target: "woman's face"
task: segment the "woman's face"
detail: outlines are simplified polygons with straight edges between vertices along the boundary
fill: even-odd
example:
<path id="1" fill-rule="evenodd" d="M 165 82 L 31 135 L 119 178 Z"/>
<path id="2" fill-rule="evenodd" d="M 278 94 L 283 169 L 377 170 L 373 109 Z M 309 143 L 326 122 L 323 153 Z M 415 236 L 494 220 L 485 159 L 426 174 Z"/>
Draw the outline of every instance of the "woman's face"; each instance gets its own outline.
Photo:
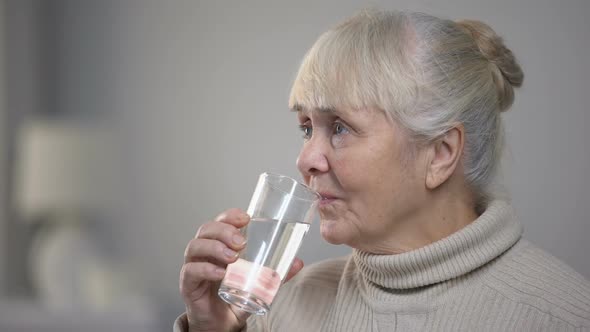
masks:
<path id="1" fill-rule="evenodd" d="M 319 192 L 323 196 L 319 208 L 321 220 L 321 235 L 331 244 L 346 244 L 356 248 L 377 252 L 391 245 L 390 237 L 401 227 L 408 227 L 407 223 L 418 210 L 425 198 L 425 170 L 420 164 L 421 155 L 419 151 L 412 153 L 405 135 L 396 124 L 387 117 L 383 111 L 372 109 L 353 110 L 349 109 L 319 110 L 304 110 L 298 110 L 298 118 L 305 140 L 297 161 L 297 166 L 307 184 Z"/>

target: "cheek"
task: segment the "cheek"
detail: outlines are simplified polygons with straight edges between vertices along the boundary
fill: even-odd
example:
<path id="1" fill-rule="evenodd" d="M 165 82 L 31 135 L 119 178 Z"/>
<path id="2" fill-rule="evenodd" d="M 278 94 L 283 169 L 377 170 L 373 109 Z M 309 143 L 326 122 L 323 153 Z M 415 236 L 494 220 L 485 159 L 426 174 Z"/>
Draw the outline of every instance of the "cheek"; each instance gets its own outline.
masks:
<path id="1" fill-rule="evenodd" d="M 347 160 L 346 156 L 335 156 L 332 160 L 332 166 L 331 164 L 332 169 L 336 175 L 340 178 L 346 178 L 351 173 L 350 170 L 350 165 L 352 162 L 351 160 Z"/>
<path id="2" fill-rule="evenodd" d="M 391 176 L 391 170 L 396 166 L 392 165 L 393 161 L 383 157 L 386 153 L 367 147 L 361 150 L 343 151 L 332 158 L 332 169 L 341 185 L 345 191 L 350 193 L 361 192 L 372 192 L 381 184 Z"/>
<path id="3" fill-rule="evenodd" d="M 332 169 L 341 189 L 350 194 L 367 190 L 367 179 L 365 178 L 367 174 L 367 167 L 371 167 L 370 163 L 366 163 L 363 159 L 344 155 L 343 156 L 337 157 L 333 159 Z"/>
<path id="4" fill-rule="evenodd" d="M 372 159 L 368 153 L 365 159 L 359 160 L 356 181 L 356 186 L 363 194 L 358 196 L 366 207 L 365 212 L 376 218 L 380 218 L 388 214 L 390 210 L 396 206 L 396 202 L 401 202 L 407 189 L 406 177 L 408 175 L 401 162 L 391 150 L 386 151 L 375 151 Z"/>

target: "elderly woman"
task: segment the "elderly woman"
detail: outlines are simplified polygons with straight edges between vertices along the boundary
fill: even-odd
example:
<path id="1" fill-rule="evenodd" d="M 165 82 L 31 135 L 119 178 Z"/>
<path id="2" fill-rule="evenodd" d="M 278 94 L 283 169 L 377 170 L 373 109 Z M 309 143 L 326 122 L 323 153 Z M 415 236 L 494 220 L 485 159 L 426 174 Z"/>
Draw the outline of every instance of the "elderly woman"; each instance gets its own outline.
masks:
<path id="1" fill-rule="evenodd" d="M 345 244 L 353 248 L 351 256 L 321 262 L 301 270 L 303 263 L 297 259 L 289 272 L 293 278 L 282 287 L 268 316 L 248 316 L 219 299 L 216 292 L 226 266 L 236 260 L 236 254 L 245 244 L 238 230 L 249 222 L 249 216 L 240 210 L 230 209 L 202 227 L 188 245 L 179 285 L 187 310 L 175 323 L 175 331 L 336 331 L 497 331 L 590 330 L 590 285 L 586 279 L 561 262 L 521 238 L 522 228 L 510 204 L 493 196 L 492 183 L 502 149 L 502 113 L 510 108 L 514 98 L 513 88 L 522 85 L 523 73 L 511 51 L 488 25 L 475 21 L 454 22 L 419 13 L 366 11 L 352 17 L 321 36 L 305 57 L 293 85 L 289 105 L 296 113 L 305 140 L 296 164 L 306 183 L 320 193 L 321 236 L 331 244 Z"/>

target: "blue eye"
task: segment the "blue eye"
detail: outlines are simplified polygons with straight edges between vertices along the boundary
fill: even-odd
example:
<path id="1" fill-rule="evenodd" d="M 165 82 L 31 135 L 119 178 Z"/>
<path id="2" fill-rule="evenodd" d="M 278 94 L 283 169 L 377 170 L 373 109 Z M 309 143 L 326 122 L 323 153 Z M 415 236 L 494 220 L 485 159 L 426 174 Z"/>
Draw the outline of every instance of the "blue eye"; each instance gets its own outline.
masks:
<path id="1" fill-rule="evenodd" d="M 344 134 L 348 132 L 348 130 L 343 124 L 336 122 L 334 125 L 334 134 L 336 135 L 340 135 Z"/>
<path id="2" fill-rule="evenodd" d="M 300 129 L 303 133 L 303 138 L 306 139 L 310 139 L 312 135 L 312 131 L 313 131 L 311 126 L 307 125 L 300 125 L 299 127 Z"/>

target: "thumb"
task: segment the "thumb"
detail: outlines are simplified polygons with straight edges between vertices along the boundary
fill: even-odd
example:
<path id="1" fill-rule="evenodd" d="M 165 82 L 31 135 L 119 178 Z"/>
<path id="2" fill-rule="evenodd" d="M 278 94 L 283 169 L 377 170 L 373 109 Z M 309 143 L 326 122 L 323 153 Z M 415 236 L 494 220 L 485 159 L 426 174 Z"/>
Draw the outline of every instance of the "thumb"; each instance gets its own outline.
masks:
<path id="1" fill-rule="evenodd" d="M 304 267 L 304 264 L 302 260 L 296 257 L 293 262 L 291 267 L 285 279 L 285 282 L 289 281 L 292 278 Z"/>

